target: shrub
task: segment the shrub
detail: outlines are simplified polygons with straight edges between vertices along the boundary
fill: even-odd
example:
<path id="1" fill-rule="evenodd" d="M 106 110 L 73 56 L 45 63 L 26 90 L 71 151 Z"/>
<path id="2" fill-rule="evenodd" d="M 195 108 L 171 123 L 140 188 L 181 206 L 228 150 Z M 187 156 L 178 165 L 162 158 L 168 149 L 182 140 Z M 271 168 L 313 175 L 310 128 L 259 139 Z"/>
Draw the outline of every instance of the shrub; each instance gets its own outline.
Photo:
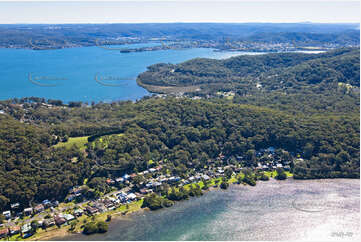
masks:
<path id="1" fill-rule="evenodd" d="M 283 180 L 287 179 L 287 176 L 284 170 L 282 169 L 284 168 L 278 168 L 276 169 L 277 175 L 276 174 L 275 179 L 279 180 Z"/>
<path id="2" fill-rule="evenodd" d="M 227 189 L 229 186 L 230 185 L 226 182 L 224 181 L 220 184 L 220 188 L 223 189 Z"/>

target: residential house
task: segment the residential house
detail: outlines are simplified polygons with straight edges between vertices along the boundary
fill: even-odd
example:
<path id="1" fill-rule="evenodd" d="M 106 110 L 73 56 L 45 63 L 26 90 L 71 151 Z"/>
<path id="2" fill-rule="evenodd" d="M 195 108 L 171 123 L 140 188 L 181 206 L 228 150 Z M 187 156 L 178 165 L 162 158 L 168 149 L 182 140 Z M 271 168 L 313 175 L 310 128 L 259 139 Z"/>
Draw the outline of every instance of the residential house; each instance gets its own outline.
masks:
<path id="1" fill-rule="evenodd" d="M 38 205 L 34 207 L 34 213 L 39 213 L 44 211 L 45 209 L 43 205 L 42 204 L 38 204 Z"/>
<path id="2" fill-rule="evenodd" d="M 70 195 L 71 194 L 79 194 L 83 191 L 83 187 L 77 186 L 72 188 L 69 190 Z"/>
<path id="3" fill-rule="evenodd" d="M 11 217 L 11 212 L 9 211 L 4 211 L 3 214 L 6 219 L 10 219 Z"/>
<path id="4" fill-rule="evenodd" d="M 147 170 L 150 172 L 153 173 L 157 171 L 155 168 L 151 168 Z"/>
<path id="5" fill-rule="evenodd" d="M 140 189 L 139 192 L 144 195 L 148 194 L 148 190 L 143 188 L 144 189 Z"/>
<path id="6" fill-rule="evenodd" d="M 33 212 L 33 208 L 29 207 L 30 208 L 25 208 L 24 211 L 24 215 L 26 216 L 30 216 Z"/>
<path id="7" fill-rule="evenodd" d="M 203 175 L 203 177 L 202 175 L 203 179 L 207 181 L 208 180 L 210 180 L 210 177 L 207 175 Z"/>
<path id="8" fill-rule="evenodd" d="M 179 177 L 170 177 L 168 180 L 168 182 L 172 183 L 180 181 L 182 179 Z"/>
<path id="9" fill-rule="evenodd" d="M 108 178 L 106 181 L 107 184 L 110 185 L 114 185 L 115 183 L 116 182 L 112 179 Z"/>
<path id="10" fill-rule="evenodd" d="M 4 238 L 8 236 L 9 232 L 8 228 L 3 228 L 5 229 L 0 229 L 0 238 Z"/>
<path id="11" fill-rule="evenodd" d="M 25 224 L 21 227 L 21 232 L 24 234 L 29 233 L 32 229 L 31 224 L 29 223 Z"/>
<path id="12" fill-rule="evenodd" d="M 50 219 L 45 219 L 43 223 L 43 226 L 46 228 L 50 227 L 55 225 L 55 221 L 54 218 L 48 218 Z"/>
<path id="13" fill-rule="evenodd" d="M 59 226 L 65 223 L 66 223 L 66 219 L 62 216 L 60 215 L 56 215 L 55 217 L 54 215 L 54 220 L 56 224 L 57 225 Z"/>
<path id="14" fill-rule="evenodd" d="M 98 209 L 90 206 L 88 206 L 87 205 L 86 210 L 89 215 L 93 215 L 98 212 Z"/>
<path id="15" fill-rule="evenodd" d="M 138 197 L 133 193 L 131 193 L 127 195 L 127 199 L 132 200 L 134 200 Z"/>
<path id="16" fill-rule="evenodd" d="M 121 177 L 125 180 L 129 180 L 130 178 L 131 177 L 127 174 L 126 174 Z"/>
<path id="17" fill-rule="evenodd" d="M 118 183 L 123 183 L 124 182 L 124 178 L 120 177 L 121 178 L 117 178 L 114 180 Z"/>
<path id="18" fill-rule="evenodd" d="M 69 214 L 63 214 L 63 217 L 67 222 L 75 219 L 75 217 L 73 215 Z"/>
<path id="19" fill-rule="evenodd" d="M 83 216 L 81 215 L 85 212 L 83 210 L 79 208 L 80 209 L 76 209 L 74 212 L 74 215 L 78 217 Z"/>
<path id="20" fill-rule="evenodd" d="M 10 235 L 14 235 L 20 233 L 21 229 L 21 227 L 19 226 L 13 226 L 9 228 Z"/>
<path id="21" fill-rule="evenodd" d="M 20 204 L 19 203 L 15 203 L 10 205 L 12 210 L 14 210 L 18 208 L 19 208 Z"/>
<path id="22" fill-rule="evenodd" d="M 148 182 L 145 186 L 147 187 L 145 188 L 149 188 L 153 187 L 153 183 L 152 182 Z"/>
<path id="23" fill-rule="evenodd" d="M 42 201 L 42 203 L 45 209 L 51 207 L 51 205 L 52 205 L 50 201 L 46 199 L 47 200 Z"/>

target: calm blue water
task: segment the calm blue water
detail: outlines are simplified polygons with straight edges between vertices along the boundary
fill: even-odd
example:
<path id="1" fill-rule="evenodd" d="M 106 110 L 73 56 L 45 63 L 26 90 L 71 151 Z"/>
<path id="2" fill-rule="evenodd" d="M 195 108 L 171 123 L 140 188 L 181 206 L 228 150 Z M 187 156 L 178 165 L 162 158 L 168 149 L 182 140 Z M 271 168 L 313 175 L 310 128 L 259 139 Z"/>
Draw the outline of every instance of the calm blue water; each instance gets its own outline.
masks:
<path id="1" fill-rule="evenodd" d="M 177 63 L 197 57 L 221 58 L 225 58 L 236 55 L 247 54 L 246 52 L 214 52 L 212 49 L 200 48 L 181 50 L 170 50 L 132 53 L 121 53 L 117 50 L 107 50 L 94 46 L 96 47 L 89 47 L 49 50 L 4 49 L 0 49 L 0 100 L 18 97 L 25 97 L 34 96 L 62 100 L 66 102 L 71 101 L 102 101 L 107 102 L 117 100 L 135 100 L 149 94 L 146 90 L 138 86 L 135 79 L 138 74 L 146 70 L 146 67 L 152 64 L 163 62 L 168 63 Z M 129 48 L 142 47 L 147 45 L 141 44 L 135 45 L 126 45 L 113 47 L 124 48 Z M 155 42 L 148 45 L 157 45 Z"/>

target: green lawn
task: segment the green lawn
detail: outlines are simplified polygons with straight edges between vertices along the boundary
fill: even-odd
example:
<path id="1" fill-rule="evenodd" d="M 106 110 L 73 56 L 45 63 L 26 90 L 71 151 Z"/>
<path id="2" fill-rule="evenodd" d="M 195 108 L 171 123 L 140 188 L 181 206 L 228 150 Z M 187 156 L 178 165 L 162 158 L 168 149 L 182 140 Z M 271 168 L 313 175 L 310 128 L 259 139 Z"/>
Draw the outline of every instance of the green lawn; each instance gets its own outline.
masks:
<path id="1" fill-rule="evenodd" d="M 265 171 L 264 174 L 271 178 L 274 178 L 277 174 L 278 173 L 274 170 L 275 171 Z M 287 171 L 285 171 L 285 172 L 287 176 L 288 177 L 292 177 L 293 175 L 291 172 Z"/>
<path id="2" fill-rule="evenodd" d="M 90 136 L 85 136 L 81 137 L 70 137 L 67 142 L 60 142 L 52 147 L 58 148 L 61 147 L 65 147 L 67 149 L 71 148 L 74 144 L 75 145 L 81 150 L 84 151 L 86 147 L 85 146 L 86 143 L 88 143 L 88 137 Z"/>

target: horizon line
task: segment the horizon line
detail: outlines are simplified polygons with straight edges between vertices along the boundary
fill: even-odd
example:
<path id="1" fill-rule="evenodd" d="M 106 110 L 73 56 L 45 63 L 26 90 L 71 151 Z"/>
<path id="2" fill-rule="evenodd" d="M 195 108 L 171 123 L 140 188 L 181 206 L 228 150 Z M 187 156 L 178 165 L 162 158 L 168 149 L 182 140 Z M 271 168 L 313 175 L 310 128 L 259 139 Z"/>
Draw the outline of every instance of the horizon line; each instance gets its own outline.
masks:
<path id="1" fill-rule="evenodd" d="M 177 21 L 173 22 L 73 22 L 67 23 L 63 22 L 49 23 L 41 22 L 27 23 L 23 22 L 13 23 L 0 23 L 0 25 L 15 25 L 19 24 L 28 25 L 50 25 L 59 24 L 63 25 L 67 24 L 71 25 L 78 24 L 356 24 L 360 25 L 360 22 L 314 22 L 310 21 L 290 22 L 207 22 L 209 21 L 201 22 L 180 22 Z"/>

